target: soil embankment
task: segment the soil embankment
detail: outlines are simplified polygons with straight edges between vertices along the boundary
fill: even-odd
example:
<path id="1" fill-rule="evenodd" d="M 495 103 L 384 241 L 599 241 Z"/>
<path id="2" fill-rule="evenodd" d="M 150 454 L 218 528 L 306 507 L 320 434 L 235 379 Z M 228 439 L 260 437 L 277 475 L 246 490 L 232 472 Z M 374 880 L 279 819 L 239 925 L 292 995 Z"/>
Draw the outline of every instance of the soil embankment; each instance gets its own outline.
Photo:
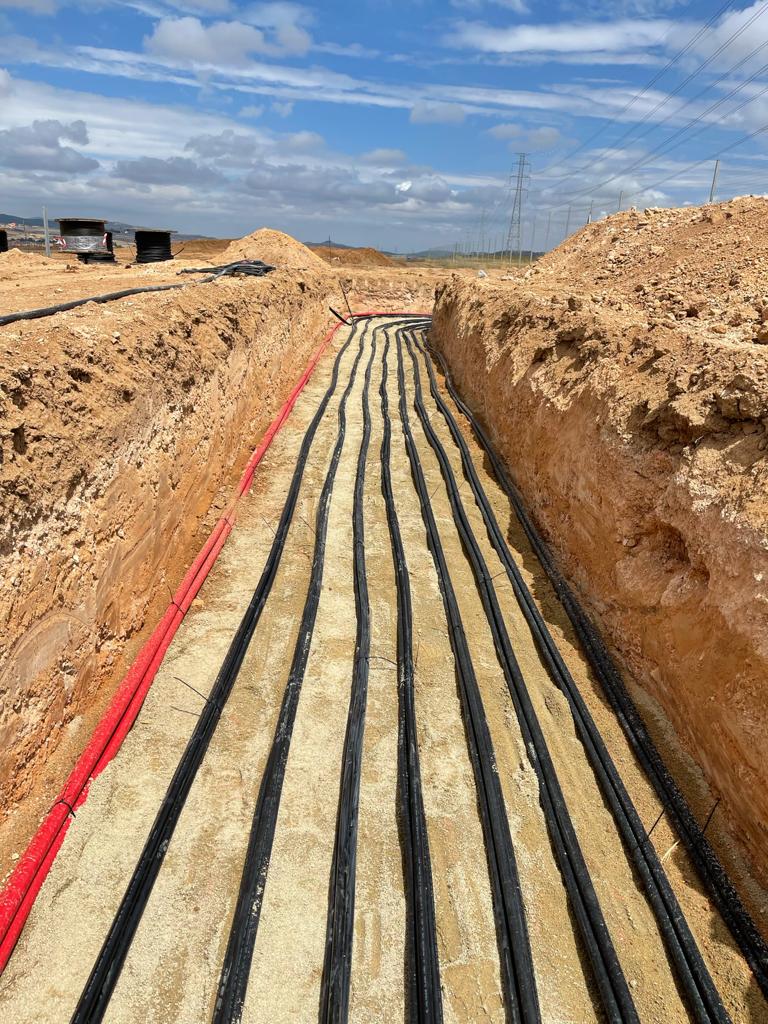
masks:
<path id="1" fill-rule="evenodd" d="M 766 459 L 768 413 L 768 296 L 766 292 L 768 201 L 749 198 L 710 208 L 623 213 L 589 226 L 511 285 L 454 278 L 437 292 L 434 335 L 465 398 L 485 422 L 567 575 L 617 652 L 648 715 L 657 700 L 722 803 L 721 809 L 763 881 L 768 879 L 768 721 L 766 694 L 768 671 L 768 463 Z"/>
<path id="2" fill-rule="evenodd" d="M 0 853 L 0 875 L 10 867 L 10 852 L 24 846 L 39 817 L 48 807 L 126 668 L 166 606 L 170 596 L 230 496 L 240 469 L 332 320 L 327 305 L 345 309 L 338 276 L 305 246 L 278 232 L 266 229 L 203 253 L 194 248 L 172 262 L 142 266 L 91 266 L 15 251 L 0 256 L 0 303 L 3 313 L 34 308 L 133 287 L 185 282 L 184 290 L 142 295 L 0 329 L 1 550 L 5 569 L 0 580 L 0 800 L 4 824 Z M 431 308 L 437 275 L 384 270 L 381 280 L 374 269 L 358 282 L 353 270 L 343 278 L 353 308 Z M 266 278 L 228 279 L 206 285 L 177 271 L 240 258 L 259 258 L 279 268 Z"/>

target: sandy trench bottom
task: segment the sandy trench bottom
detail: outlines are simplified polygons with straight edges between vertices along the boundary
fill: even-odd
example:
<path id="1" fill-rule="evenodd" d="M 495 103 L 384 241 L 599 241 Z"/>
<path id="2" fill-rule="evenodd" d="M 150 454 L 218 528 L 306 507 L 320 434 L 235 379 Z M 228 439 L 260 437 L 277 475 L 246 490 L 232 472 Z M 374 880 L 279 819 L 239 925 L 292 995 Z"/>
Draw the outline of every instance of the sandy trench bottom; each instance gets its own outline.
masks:
<path id="1" fill-rule="evenodd" d="M 346 339 L 341 331 L 263 463 L 228 544 L 174 640 L 134 729 L 79 811 L 0 984 L 0 1016 L 9 1024 L 59 1024 L 70 1019 L 202 704 L 211 686 L 264 566 L 305 431 L 330 381 L 333 358 Z M 298 503 L 277 577 L 223 716 L 188 798 L 105 1017 L 109 1023 L 195 1024 L 210 1019 L 237 894 L 256 796 L 272 738 L 307 591 L 318 497 L 337 435 L 337 410 L 358 348 L 355 339 L 341 359 L 339 380 L 309 455 Z M 289 755 L 243 1021 L 256 1024 L 317 1021 L 341 762 L 356 637 L 351 538 L 354 481 L 361 438 L 364 371 L 372 340 L 370 331 L 347 406 L 347 432 L 331 503 L 322 594 Z M 404 445 L 398 410 L 396 345 L 390 331 L 388 391 L 392 430 L 391 473 L 412 588 L 416 666 L 416 713 L 432 869 L 445 1021 L 505 1021 L 486 856 L 441 596 Z M 396 594 L 380 467 L 383 332 L 379 332 L 368 397 L 373 425 L 366 469 L 365 505 L 366 561 L 371 610 L 371 658 L 361 782 L 350 1019 L 360 1023 L 405 1019 L 405 899 L 397 807 Z M 493 743 L 523 888 L 543 1017 L 548 1024 L 602 1020 L 539 805 L 538 789 L 434 455 L 412 408 L 410 418 L 466 631 Z M 627 859 L 574 729 L 565 699 L 549 679 L 504 575 L 493 582 L 610 930 L 643 1022 L 688 1021 L 656 924 Z M 510 516 L 509 503 L 489 474 L 474 438 L 465 432 L 476 466 L 518 563 L 606 740 L 645 823 L 656 820 L 659 805 L 594 683 L 543 573 Z M 738 1024 L 768 1020 L 750 973 L 678 850 L 666 861 L 671 880 L 732 1018 Z M 492 575 L 502 570 L 467 486 L 461 497 Z M 459 455 L 429 394 L 423 361 L 424 400 L 459 481 L 463 480 Z M 676 839 L 664 823 L 652 835 L 661 855 Z M 413 398 L 413 373 L 405 353 L 407 396 Z"/>

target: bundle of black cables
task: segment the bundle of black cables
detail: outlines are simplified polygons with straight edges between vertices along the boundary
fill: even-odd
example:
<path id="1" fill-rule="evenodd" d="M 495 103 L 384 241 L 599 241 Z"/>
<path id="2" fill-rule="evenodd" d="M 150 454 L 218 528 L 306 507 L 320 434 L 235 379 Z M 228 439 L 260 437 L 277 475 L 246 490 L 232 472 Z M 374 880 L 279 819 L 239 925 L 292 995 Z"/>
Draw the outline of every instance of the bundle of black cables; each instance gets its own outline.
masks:
<path id="1" fill-rule="evenodd" d="M 241 274 L 247 276 L 264 276 L 276 268 L 259 260 L 244 260 L 217 267 L 195 268 L 185 268 L 177 273 L 182 274 L 203 273 L 218 277 Z"/>

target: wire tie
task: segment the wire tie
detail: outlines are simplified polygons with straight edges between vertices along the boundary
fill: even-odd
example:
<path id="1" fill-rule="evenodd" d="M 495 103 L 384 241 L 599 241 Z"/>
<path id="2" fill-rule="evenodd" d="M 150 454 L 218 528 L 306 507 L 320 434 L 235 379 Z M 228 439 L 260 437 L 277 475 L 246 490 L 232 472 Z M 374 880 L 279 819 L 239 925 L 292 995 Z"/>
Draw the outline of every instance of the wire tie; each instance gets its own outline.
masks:
<path id="1" fill-rule="evenodd" d="M 206 703 L 211 699 L 203 694 L 193 686 L 179 676 L 172 677 L 186 686 L 195 693 Z"/>
<path id="2" fill-rule="evenodd" d="M 719 795 L 713 806 L 701 831 L 701 835 L 700 839 L 703 839 L 706 831 L 710 824 L 717 808 L 722 799 Z"/>
<path id="3" fill-rule="evenodd" d="M 173 710 L 190 715 L 194 717 L 200 717 L 199 713 L 186 709 L 181 708 L 174 705 L 168 705 Z"/>
<path id="4" fill-rule="evenodd" d="M 60 798 L 54 803 L 50 809 L 52 811 L 60 804 L 66 806 L 69 812 L 73 818 L 76 818 L 76 813 L 73 807 L 66 799 Z"/>

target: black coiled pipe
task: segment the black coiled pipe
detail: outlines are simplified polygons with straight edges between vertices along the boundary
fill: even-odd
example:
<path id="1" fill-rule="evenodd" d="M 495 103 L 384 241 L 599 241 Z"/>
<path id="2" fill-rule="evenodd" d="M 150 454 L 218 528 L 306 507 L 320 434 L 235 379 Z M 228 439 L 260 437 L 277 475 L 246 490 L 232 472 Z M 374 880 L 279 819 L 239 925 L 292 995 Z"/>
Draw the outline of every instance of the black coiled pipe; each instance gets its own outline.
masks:
<path id="1" fill-rule="evenodd" d="M 146 231 L 136 230 L 135 235 L 137 253 L 136 263 L 145 264 L 169 261 L 174 259 L 171 248 L 171 233 L 164 231 Z"/>

